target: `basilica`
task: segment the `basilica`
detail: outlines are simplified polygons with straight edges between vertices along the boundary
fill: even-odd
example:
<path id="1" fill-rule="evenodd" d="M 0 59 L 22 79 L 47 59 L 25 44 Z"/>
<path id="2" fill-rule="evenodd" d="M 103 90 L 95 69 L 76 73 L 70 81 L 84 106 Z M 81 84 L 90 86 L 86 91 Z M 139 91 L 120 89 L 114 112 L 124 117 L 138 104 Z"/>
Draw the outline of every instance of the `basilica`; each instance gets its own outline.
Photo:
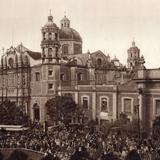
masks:
<path id="1" fill-rule="evenodd" d="M 7 99 L 13 101 L 22 107 L 22 108 L 30 117 L 34 121 L 38 121 L 42 123 L 48 118 L 45 105 L 48 99 L 52 98 L 55 94 L 64 95 L 69 95 L 73 97 L 78 106 L 82 107 L 84 111 L 84 118 L 89 119 L 98 120 L 100 123 L 104 121 L 113 121 L 119 118 L 120 113 L 126 113 L 131 121 L 139 117 L 142 121 L 144 126 L 148 129 L 152 128 L 152 123 L 156 116 L 160 116 L 160 69 L 146 69 L 143 55 L 141 55 L 140 50 L 136 45 L 135 41 L 132 42 L 130 48 L 126 51 L 127 59 L 127 66 L 121 64 L 119 60 L 115 57 L 112 59 L 110 55 L 106 55 L 100 50 L 93 52 L 82 53 L 83 41 L 81 36 L 75 29 L 71 28 L 70 20 L 65 15 L 60 22 L 60 26 L 56 25 L 53 20 L 53 17 L 50 13 L 46 24 L 41 29 L 42 38 L 40 43 L 41 47 L 41 53 L 30 50 L 21 43 L 20 45 L 14 47 L 12 46 L 3 53 L 0 63 L 0 98 L 1 102 Z"/>

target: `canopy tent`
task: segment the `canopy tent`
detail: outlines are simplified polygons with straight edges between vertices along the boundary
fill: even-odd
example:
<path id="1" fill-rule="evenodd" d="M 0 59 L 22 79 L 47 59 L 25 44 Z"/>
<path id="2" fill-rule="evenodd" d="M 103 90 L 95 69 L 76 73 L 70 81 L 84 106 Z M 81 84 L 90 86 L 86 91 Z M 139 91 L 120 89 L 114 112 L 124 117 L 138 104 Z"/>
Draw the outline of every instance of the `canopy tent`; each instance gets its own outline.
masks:
<path id="1" fill-rule="evenodd" d="M 0 125 L 0 129 L 2 130 L 11 131 L 24 131 L 30 129 L 27 127 L 22 126 L 24 125 Z"/>

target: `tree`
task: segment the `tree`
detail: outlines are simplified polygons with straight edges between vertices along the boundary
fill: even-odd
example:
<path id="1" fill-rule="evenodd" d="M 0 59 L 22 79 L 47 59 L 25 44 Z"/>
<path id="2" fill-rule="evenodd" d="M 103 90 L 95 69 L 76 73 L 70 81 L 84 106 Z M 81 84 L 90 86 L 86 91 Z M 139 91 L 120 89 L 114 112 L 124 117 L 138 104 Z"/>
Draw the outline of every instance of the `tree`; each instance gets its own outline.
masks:
<path id="1" fill-rule="evenodd" d="M 22 107 L 18 106 L 17 107 L 15 103 L 8 100 L 7 100 L 5 101 L 4 102 L 0 104 L 0 124 L 9 125 L 18 125 L 27 124 L 28 122 L 29 117 L 23 112 Z"/>
<path id="2" fill-rule="evenodd" d="M 75 114 L 77 110 L 77 106 L 75 102 L 71 96 L 69 95 L 64 95 L 62 96 L 56 95 L 54 98 L 50 99 L 46 102 L 47 114 L 48 114 L 51 121 L 54 122 L 62 122 L 66 124 L 68 124 L 71 117 Z"/>

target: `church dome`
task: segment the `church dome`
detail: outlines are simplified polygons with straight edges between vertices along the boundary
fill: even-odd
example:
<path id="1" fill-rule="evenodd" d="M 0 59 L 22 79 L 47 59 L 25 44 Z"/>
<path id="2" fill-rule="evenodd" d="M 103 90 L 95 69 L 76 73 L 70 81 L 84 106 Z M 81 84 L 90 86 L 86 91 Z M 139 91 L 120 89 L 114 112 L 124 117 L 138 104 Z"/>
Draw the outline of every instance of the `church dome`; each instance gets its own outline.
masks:
<path id="1" fill-rule="evenodd" d="M 127 50 L 130 52 L 140 52 L 140 50 L 136 45 L 134 40 L 132 42 L 132 46 Z"/>
<path id="2" fill-rule="evenodd" d="M 64 27 L 60 29 L 59 32 L 59 36 L 60 40 L 70 40 L 75 41 L 82 42 L 82 39 L 80 35 L 75 29 L 67 27 Z"/>
<path id="3" fill-rule="evenodd" d="M 60 22 L 61 22 L 61 29 L 59 31 L 59 36 L 60 40 L 69 40 L 73 41 L 82 42 L 82 39 L 79 33 L 74 29 L 70 27 L 70 21 L 65 15 Z"/>

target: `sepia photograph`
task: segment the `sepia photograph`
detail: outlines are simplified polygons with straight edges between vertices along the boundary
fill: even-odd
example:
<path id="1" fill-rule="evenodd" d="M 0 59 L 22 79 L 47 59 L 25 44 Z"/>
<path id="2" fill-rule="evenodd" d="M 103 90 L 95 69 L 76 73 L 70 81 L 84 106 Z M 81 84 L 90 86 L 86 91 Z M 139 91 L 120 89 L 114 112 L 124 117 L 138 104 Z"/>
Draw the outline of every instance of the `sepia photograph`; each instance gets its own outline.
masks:
<path id="1" fill-rule="evenodd" d="M 53 0 L 0 0 L 0 160 L 160 160 L 160 0 L 155 0 Z"/>

